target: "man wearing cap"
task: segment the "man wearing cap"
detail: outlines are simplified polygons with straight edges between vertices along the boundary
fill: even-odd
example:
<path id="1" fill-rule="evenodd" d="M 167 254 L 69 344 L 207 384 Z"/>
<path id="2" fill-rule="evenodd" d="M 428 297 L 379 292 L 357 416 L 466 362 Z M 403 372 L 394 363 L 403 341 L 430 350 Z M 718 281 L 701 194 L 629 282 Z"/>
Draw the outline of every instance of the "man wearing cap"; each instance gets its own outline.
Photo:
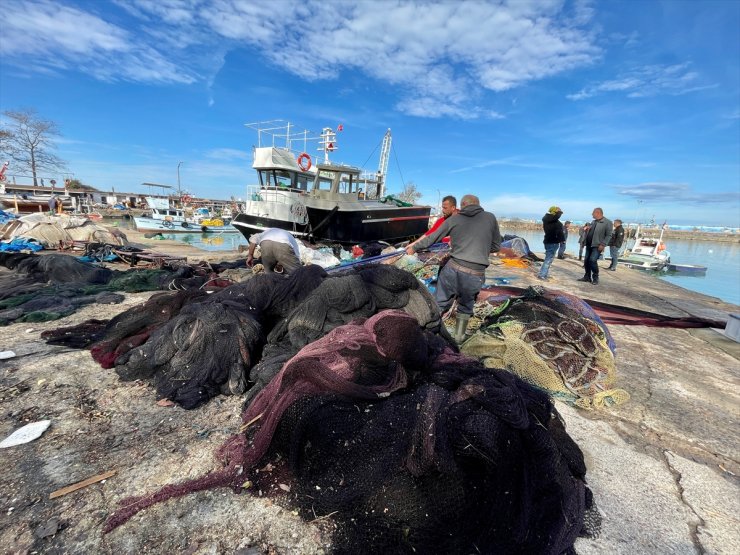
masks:
<path id="1" fill-rule="evenodd" d="M 551 206 L 546 214 L 542 218 L 544 234 L 545 258 L 537 278 L 544 281 L 548 280 L 548 275 L 551 264 L 556 255 L 561 243 L 565 243 L 565 237 L 563 229 L 563 225 L 559 220 L 563 212 L 558 206 Z"/>
<path id="2" fill-rule="evenodd" d="M 273 272 L 278 264 L 283 267 L 283 272 L 287 275 L 301 267 L 299 246 L 294 237 L 287 231 L 277 228 L 270 228 L 258 234 L 251 235 L 249 239 L 249 248 L 247 260 L 247 265 L 251 267 L 253 263 L 255 249 L 258 244 L 261 250 L 261 260 L 267 274 Z"/>
<path id="3" fill-rule="evenodd" d="M 465 195 L 461 200 L 461 209 L 457 214 L 450 217 L 433 233 L 406 248 L 406 252 L 410 255 L 435 243 L 449 235 L 451 239 L 450 260 L 439 273 L 435 298 L 441 312 L 446 311 L 457 297 L 458 307 L 454 338 L 459 344 L 464 340 L 469 320 L 473 312 L 476 297 L 484 282 L 484 274 L 489 262 L 489 253 L 500 251 L 501 237 L 496 217 L 491 213 L 484 211 L 475 195 Z"/>
<path id="4" fill-rule="evenodd" d="M 603 253 L 612 234 L 613 227 L 611 221 L 604 217 L 603 210 L 597 207 L 593 210 L 592 215 L 594 219 L 591 223 L 585 238 L 585 248 L 584 265 L 585 275 L 577 281 L 589 282 L 595 285 L 599 283 L 599 268 L 597 263 L 599 256 Z"/>

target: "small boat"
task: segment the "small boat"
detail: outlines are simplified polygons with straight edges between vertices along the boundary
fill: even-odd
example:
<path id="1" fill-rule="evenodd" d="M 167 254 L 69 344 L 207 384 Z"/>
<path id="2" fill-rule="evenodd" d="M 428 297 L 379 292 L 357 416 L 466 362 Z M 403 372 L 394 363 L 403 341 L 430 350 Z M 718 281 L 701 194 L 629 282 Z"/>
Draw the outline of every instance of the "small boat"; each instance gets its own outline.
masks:
<path id="1" fill-rule="evenodd" d="M 133 217 L 137 230 L 144 232 L 181 233 L 208 233 L 237 232 L 237 230 L 221 219 L 213 217 L 207 209 L 199 209 L 193 214 L 181 208 L 172 208 L 168 199 L 163 199 L 151 197 L 146 197 L 147 202 L 152 212 L 152 217 Z"/>
<path id="2" fill-rule="evenodd" d="M 678 264 L 670 263 L 665 265 L 665 271 L 675 273 L 691 276 L 695 276 L 699 277 L 705 275 L 707 271 L 707 267 L 705 266 L 688 264 Z"/>
<path id="3" fill-rule="evenodd" d="M 623 255 L 619 257 L 619 263 L 629 268 L 641 270 L 654 271 L 661 271 L 670 261 L 670 254 L 666 249 L 663 239 L 664 228 L 661 229 L 659 238 L 650 237 L 642 235 L 642 227 L 638 225 L 635 236 L 633 246 L 625 251 Z"/>
<path id="4" fill-rule="evenodd" d="M 327 241 L 348 245 L 378 240 L 393 243 L 422 235 L 428 228 L 431 207 L 414 205 L 385 194 L 385 179 L 391 144 L 390 129 L 383 139 L 378 172 L 363 174 L 360 168 L 330 162 L 329 153 L 338 150 L 336 132 L 329 128 L 324 128 L 318 139 L 323 161 L 314 162 L 306 151 L 308 131 L 291 135 L 291 124 L 277 128 L 274 124 L 250 124 L 258 133 L 258 146 L 254 150 L 253 167 L 259 176 L 259 185 L 249 186 L 244 211 L 236 215 L 232 223 L 247 239 L 253 234 L 275 227 L 286 230 L 298 237 L 312 241 Z M 291 144 L 303 141 L 304 151 L 297 155 L 291 149 Z M 272 146 L 262 146 L 262 136 L 267 133 L 273 136 Z M 285 147 L 274 146 L 276 136 L 285 139 Z"/>

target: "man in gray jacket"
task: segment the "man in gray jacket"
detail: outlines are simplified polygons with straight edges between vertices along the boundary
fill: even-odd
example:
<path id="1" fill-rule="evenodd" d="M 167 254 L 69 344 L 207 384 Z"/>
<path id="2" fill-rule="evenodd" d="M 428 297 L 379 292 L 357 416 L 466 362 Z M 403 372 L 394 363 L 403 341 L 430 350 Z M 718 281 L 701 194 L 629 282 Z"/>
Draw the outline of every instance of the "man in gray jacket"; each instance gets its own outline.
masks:
<path id="1" fill-rule="evenodd" d="M 599 283 L 599 269 L 597 261 L 605 249 L 612 235 L 612 222 L 604 217 L 602 208 L 595 208 L 592 213 L 594 219 L 591 223 L 585 239 L 584 276 L 577 281 L 589 282 L 595 285 Z"/>
<path id="2" fill-rule="evenodd" d="M 434 232 L 407 248 L 408 255 L 423 249 L 449 235 L 451 246 L 450 260 L 441 271 L 438 278 L 435 298 L 442 313 L 451 306 L 454 299 L 458 298 L 458 305 L 455 335 L 455 340 L 459 343 L 463 342 L 470 317 L 473 313 L 475 299 L 485 280 L 484 273 L 489 263 L 489 253 L 500 251 L 500 245 L 502 240 L 496 218 L 493 214 L 483 210 L 477 197 L 473 195 L 465 195 L 461 201 L 461 211 L 449 218 Z"/>

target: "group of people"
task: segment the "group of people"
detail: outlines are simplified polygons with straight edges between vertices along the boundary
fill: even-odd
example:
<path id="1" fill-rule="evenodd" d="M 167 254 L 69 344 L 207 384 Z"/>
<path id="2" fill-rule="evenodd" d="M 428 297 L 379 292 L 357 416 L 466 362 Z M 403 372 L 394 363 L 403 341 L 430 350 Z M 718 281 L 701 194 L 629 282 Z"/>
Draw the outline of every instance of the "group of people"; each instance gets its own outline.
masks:
<path id="1" fill-rule="evenodd" d="M 614 223 L 605 217 L 602 209 L 598 207 L 592 211 L 593 220 L 582 227 L 579 232 L 579 260 L 584 260 L 584 276 L 579 281 L 591 283 L 595 285 L 599 283 L 599 267 L 597 262 L 608 246 L 611 258 L 611 263 L 607 270 L 616 271 L 620 249 L 624 241 L 624 231 L 621 220 L 615 218 Z M 556 255 L 560 258 L 564 258 L 565 246 L 571 221 L 559 222 L 563 212 L 558 206 L 552 206 L 542 218 L 544 234 L 545 258 L 537 277 L 541 280 L 547 280 L 550 268 Z"/>
<path id="2" fill-rule="evenodd" d="M 435 299 L 442 313 L 446 312 L 457 299 L 458 303 L 455 338 L 459 342 L 464 339 L 469 320 L 473 313 L 475 300 L 485 281 L 485 271 L 489 264 L 490 253 L 499 251 L 502 240 L 496 216 L 483 210 L 477 197 L 473 195 L 464 195 L 458 211 L 456 198 L 452 196 L 444 197 L 442 205 L 442 216 L 423 237 L 407 246 L 406 253 L 411 254 L 442 241 L 448 241 L 451 246 L 449 260 L 439 273 L 435 295 Z M 288 275 L 300 266 L 300 254 L 297 241 L 289 232 L 279 229 L 270 229 L 250 237 L 247 264 L 253 266 L 256 246 L 260 246 L 262 263 L 266 272 L 273 272 L 279 264 Z"/>

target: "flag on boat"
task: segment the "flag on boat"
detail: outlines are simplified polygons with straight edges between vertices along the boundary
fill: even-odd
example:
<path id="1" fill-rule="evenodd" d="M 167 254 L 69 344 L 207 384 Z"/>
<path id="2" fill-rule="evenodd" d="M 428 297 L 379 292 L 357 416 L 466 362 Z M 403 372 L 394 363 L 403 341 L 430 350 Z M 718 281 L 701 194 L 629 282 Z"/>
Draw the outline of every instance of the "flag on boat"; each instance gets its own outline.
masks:
<path id="1" fill-rule="evenodd" d="M 343 131 L 343 124 L 339 124 L 337 127 L 337 132 L 339 132 Z"/>

